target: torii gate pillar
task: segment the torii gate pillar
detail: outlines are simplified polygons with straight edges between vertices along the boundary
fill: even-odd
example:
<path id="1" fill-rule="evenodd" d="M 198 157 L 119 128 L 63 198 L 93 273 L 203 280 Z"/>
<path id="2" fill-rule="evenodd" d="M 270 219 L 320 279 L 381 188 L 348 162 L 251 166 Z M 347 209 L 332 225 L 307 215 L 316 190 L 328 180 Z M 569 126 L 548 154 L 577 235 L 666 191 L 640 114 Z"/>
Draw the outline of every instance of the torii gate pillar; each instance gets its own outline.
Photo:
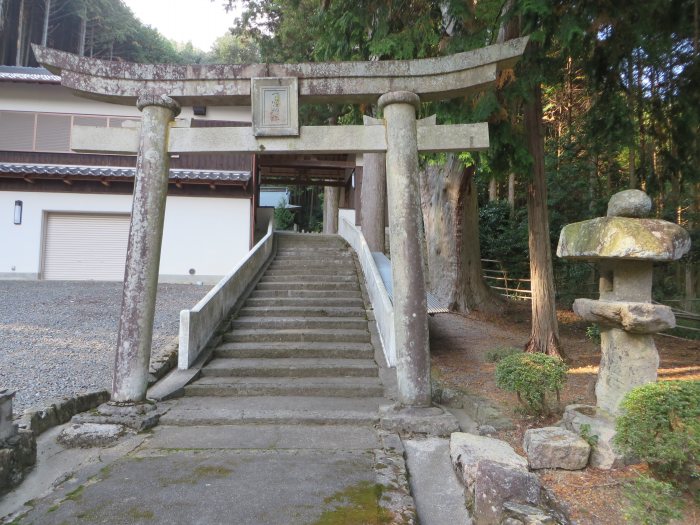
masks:
<path id="1" fill-rule="evenodd" d="M 143 113 L 139 142 L 129 237 L 112 388 L 112 402 L 135 403 L 145 401 L 150 360 L 154 316 L 169 172 L 168 133 L 169 123 L 180 111 L 180 105 L 169 97 L 162 95 L 143 95 L 138 98 L 137 106 Z"/>
<path id="2" fill-rule="evenodd" d="M 391 239 L 391 258 L 393 281 L 394 322 L 397 354 L 397 374 L 399 405 L 415 407 L 431 407 L 430 363 L 427 306 L 422 253 L 423 237 L 418 176 L 418 151 L 416 114 L 421 100 L 415 93 L 403 91 L 385 93 L 379 99 L 378 104 L 384 115 L 387 145 L 386 168 Z"/>
<path id="3" fill-rule="evenodd" d="M 340 188 L 333 186 L 324 186 L 323 219 L 323 234 L 338 234 Z"/>
<path id="4" fill-rule="evenodd" d="M 362 232 L 371 252 L 385 252 L 385 218 L 387 193 L 386 170 L 386 155 L 382 153 L 364 153 L 363 158 L 363 169 L 361 194 L 360 221 Z M 374 125 L 376 120 L 364 116 L 364 125 Z"/>

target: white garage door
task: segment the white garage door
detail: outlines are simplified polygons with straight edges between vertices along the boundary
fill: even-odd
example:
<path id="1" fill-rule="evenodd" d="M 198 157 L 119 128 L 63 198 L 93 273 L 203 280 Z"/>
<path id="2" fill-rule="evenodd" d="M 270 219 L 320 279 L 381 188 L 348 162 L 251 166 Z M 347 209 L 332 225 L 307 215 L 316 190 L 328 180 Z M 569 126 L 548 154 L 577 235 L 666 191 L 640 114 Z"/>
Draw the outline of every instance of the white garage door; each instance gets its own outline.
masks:
<path id="1" fill-rule="evenodd" d="M 129 215 L 116 215 L 48 213 L 44 242 L 43 278 L 49 280 L 110 280 L 123 281 L 129 230 Z"/>

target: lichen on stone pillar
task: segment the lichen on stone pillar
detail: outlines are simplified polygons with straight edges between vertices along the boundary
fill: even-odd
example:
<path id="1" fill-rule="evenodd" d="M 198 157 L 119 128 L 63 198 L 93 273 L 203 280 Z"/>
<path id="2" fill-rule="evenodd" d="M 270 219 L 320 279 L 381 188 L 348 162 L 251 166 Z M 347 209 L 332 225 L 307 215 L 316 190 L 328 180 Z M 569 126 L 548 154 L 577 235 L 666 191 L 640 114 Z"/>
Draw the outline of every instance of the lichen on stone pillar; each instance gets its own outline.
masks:
<path id="1" fill-rule="evenodd" d="M 426 407 L 431 405 L 430 365 L 427 306 L 422 254 L 423 235 L 418 176 L 417 133 L 416 114 L 420 106 L 420 98 L 413 93 L 401 91 L 384 94 L 377 102 L 384 115 L 387 141 L 386 168 L 391 239 L 391 259 L 392 267 L 395 341 L 397 350 L 397 376 L 399 403 L 406 406 Z"/>
<path id="2" fill-rule="evenodd" d="M 137 403 L 145 400 L 150 360 L 153 324 L 169 172 L 168 133 L 170 123 L 180 110 L 179 104 L 167 95 L 147 93 L 138 97 L 137 106 L 143 113 L 140 136 L 133 195 L 129 237 L 112 388 L 112 401 L 122 403 Z"/>

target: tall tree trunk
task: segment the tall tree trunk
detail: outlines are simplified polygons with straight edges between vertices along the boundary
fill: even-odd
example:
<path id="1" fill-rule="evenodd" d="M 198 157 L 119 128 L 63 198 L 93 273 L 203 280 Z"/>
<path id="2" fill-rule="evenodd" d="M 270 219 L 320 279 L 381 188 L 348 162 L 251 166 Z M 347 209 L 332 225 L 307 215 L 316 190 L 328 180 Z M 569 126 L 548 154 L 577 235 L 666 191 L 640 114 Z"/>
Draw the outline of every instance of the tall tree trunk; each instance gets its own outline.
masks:
<path id="1" fill-rule="evenodd" d="M 85 45 L 87 29 L 87 9 L 86 7 L 83 13 L 80 18 L 80 27 L 78 47 L 78 56 L 85 56 Z"/>
<path id="2" fill-rule="evenodd" d="M 43 22 L 42 37 L 42 46 L 47 46 L 49 24 L 51 8 L 51 0 L 45 0 L 45 9 Z"/>
<path id="3" fill-rule="evenodd" d="M 543 115 L 541 86 L 538 82 L 532 89 L 531 98 L 523 107 L 524 125 L 528 150 L 533 160 L 533 173 L 527 188 L 527 200 L 532 310 L 531 338 L 525 346 L 526 352 L 541 352 L 562 357 L 556 311 L 554 281 L 547 206 L 547 191 L 544 160 L 544 137 L 542 127 L 542 119 Z M 519 21 L 513 17 L 508 23 L 502 23 L 497 40 L 504 42 L 520 35 Z M 506 0 L 501 13 L 502 20 L 512 11 L 514 0 Z M 530 52 L 535 53 L 539 51 L 538 45 L 530 43 Z"/>
<path id="4" fill-rule="evenodd" d="M 515 208 L 515 174 L 510 172 L 508 179 L 508 203 L 510 211 L 510 218 L 514 218 Z"/>
<path id="5" fill-rule="evenodd" d="M 24 29 L 26 24 L 25 17 L 26 19 L 25 0 L 20 0 L 20 6 L 18 24 L 18 30 L 17 45 L 15 65 L 18 66 L 23 66 L 23 56 L 22 54 L 24 38 Z"/>
<path id="6" fill-rule="evenodd" d="M 524 106 L 524 122 L 527 138 L 527 146 L 533 160 L 533 172 L 531 181 L 528 185 L 527 201 L 529 237 L 530 271 L 532 298 L 532 318 L 531 337 L 525 348 L 527 352 L 543 352 L 550 355 L 562 356 L 559 340 L 559 333 L 556 312 L 555 295 L 547 203 L 547 191 L 544 162 L 544 145 L 542 129 L 542 103 L 541 86 L 537 83 L 532 89 L 532 98 Z"/>
<path id="7" fill-rule="evenodd" d="M 376 252 L 385 252 L 385 209 L 387 205 L 386 157 L 383 152 L 373 154 L 364 154 L 362 178 L 361 209 L 361 222 L 363 235 L 371 251 Z"/>
<path id="8" fill-rule="evenodd" d="M 340 191 L 339 187 L 326 186 L 324 189 L 324 215 L 323 234 L 336 234 L 338 231 L 338 216 Z"/>
<path id="9" fill-rule="evenodd" d="M 492 177 L 489 182 L 489 202 L 493 202 L 497 200 L 498 200 L 498 184 L 495 178 Z"/>
<path id="10" fill-rule="evenodd" d="M 590 215 L 594 216 L 595 211 L 596 207 L 596 191 L 598 175 L 597 156 L 591 154 L 590 165 L 588 186 L 589 184 L 589 206 L 588 206 Z"/>
<path id="11" fill-rule="evenodd" d="M 632 128 L 633 131 L 630 138 L 629 151 L 629 188 L 634 189 L 638 187 L 638 182 L 636 172 L 636 148 L 635 133 L 636 129 L 634 125 L 634 120 L 636 115 L 634 101 L 634 77 L 635 79 L 633 62 L 630 58 L 628 61 L 628 92 L 629 114 L 630 121 L 633 123 Z"/>
<path id="12" fill-rule="evenodd" d="M 0 0 L 0 33 L 2 33 L 4 29 L 5 22 L 6 0 Z"/>
<path id="13" fill-rule="evenodd" d="M 471 309 L 500 314 L 505 302 L 487 286 L 483 279 L 478 238 L 478 210 L 475 185 L 473 179 L 474 167 L 466 168 L 456 155 L 448 155 L 445 165 L 431 165 L 420 171 L 421 193 L 421 203 L 426 234 L 428 273 L 431 293 L 448 303 L 450 310 L 466 313 Z"/>

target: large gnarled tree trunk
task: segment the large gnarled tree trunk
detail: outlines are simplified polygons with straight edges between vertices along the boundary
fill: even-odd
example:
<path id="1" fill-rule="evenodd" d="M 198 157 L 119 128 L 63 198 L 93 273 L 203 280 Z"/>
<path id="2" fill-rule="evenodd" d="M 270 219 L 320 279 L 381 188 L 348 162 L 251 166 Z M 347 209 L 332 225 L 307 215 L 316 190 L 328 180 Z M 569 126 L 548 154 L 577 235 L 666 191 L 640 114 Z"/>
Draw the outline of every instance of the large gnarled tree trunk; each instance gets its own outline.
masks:
<path id="1" fill-rule="evenodd" d="M 471 309 L 493 313 L 501 313 L 505 302 L 489 288 L 483 280 L 478 231 L 478 208 L 473 167 L 466 168 L 456 155 L 448 155 L 445 165 L 431 165 L 420 171 L 421 193 L 421 202 L 426 233 L 429 283 L 430 292 L 448 303 L 450 310 L 466 313 Z"/>

